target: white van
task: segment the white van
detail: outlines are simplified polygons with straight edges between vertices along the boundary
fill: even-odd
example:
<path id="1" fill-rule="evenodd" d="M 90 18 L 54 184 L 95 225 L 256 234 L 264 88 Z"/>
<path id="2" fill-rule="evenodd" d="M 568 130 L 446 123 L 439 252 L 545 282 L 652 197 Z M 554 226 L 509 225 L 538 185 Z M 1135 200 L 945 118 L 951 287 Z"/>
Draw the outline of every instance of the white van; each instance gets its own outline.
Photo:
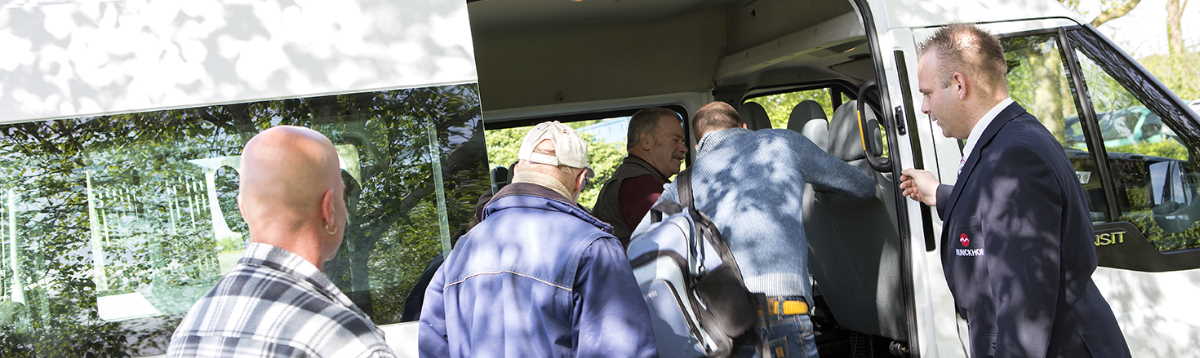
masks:
<path id="1" fill-rule="evenodd" d="M 486 129 L 518 127 L 548 119 L 573 120 L 621 117 L 646 106 L 665 106 L 687 114 L 713 99 L 735 104 L 755 127 L 794 128 L 825 144 L 828 151 L 876 174 L 878 201 L 869 207 L 819 203 L 805 213 L 815 283 L 820 351 L 831 356 L 965 357 L 962 340 L 939 258 L 941 223 L 935 212 L 897 194 L 897 173 L 904 168 L 924 168 L 935 172 L 943 183 L 954 183 L 961 154 L 959 140 L 946 138 L 924 113 L 916 82 L 917 46 L 941 25 L 972 22 L 1003 38 L 1013 96 L 1060 138 L 1089 196 L 1101 268 L 1093 275 L 1116 314 L 1135 356 L 1186 357 L 1200 344 L 1200 311 L 1188 303 L 1200 292 L 1200 203 L 1197 199 L 1200 123 L 1193 111 L 1133 60 L 1074 13 L 1053 0 L 951 1 L 854 0 L 850 1 L 518 1 L 481 0 L 469 3 Z M 789 113 L 765 113 L 761 106 L 776 107 L 786 99 L 808 98 Z M 860 150 L 859 111 L 867 121 L 866 150 Z"/>
<path id="2" fill-rule="evenodd" d="M 1012 94 L 1062 139 L 1090 199 L 1101 266 L 1094 277 L 1114 310 L 1136 356 L 1186 356 L 1200 345 L 1200 314 L 1185 301 L 1200 295 L 1200 238 L 1195 155 L 1200 155 L 1200 121 L 1188 106 L 1078 16 L 1052 0 L 936 1 L 655 0 L 283 1 L 222 1 L 210 2 L 15 2 L 0 13 L 0 179 L 0 356 L 160 355 L 181 314 L 236 261 L 247 232 L 234 204 L 239 150 L 252 133 L 275 124 L 308 125 L 333 138 L 341 156 L 351 216 L 346 242 L 326 273 L 383 328 L 402 354 L 416 356 L 415 317 L 427 278 L 468 224 L 477 199 L 491 189 L 484 130 L 518 127 L 553 119 L 568 121 L 619 117 L 648 106 L 665 106 L 686 115 L 712 99 L 735 103 L 759 126 L 825 127 L 824 143 L 866 143 L 861 153 L 836 153 L 877 174 L 878 201 L 869 207 L 817 206 L 809 215 L 813 275 L 818 287 L 816 314 L 822 351 L 829 356 L 965 357 L 938 255 L 941 222 L 929 209 L 897 196 L 895 174 L 903 168 L 927 168 L 952 183 L 961 154 L 959 141 L 945 138 L 923 113 L 916 85 L 916 45 L 942 24 L 977 23 L 1002 37 L 1009 59 Z M 815 100 L 793 116 L 750 109 L 795 91 Z M 861 140 L 857 131 L 859 111 L 872 129 Z"/>

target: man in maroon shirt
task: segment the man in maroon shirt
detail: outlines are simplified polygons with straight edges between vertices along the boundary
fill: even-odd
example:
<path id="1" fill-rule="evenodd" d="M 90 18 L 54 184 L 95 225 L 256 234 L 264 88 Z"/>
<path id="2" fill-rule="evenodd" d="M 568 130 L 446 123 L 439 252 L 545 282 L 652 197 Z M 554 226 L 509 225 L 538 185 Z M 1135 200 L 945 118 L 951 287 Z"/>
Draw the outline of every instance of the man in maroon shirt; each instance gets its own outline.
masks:
<path id="1" fill-rule="evenodd" d="M 679 172 L 680 164 L 686 153 L 682 123 L 676 112 L 663 108 L 646 108 L 635 113 L 629 123 L 627 135 L 627 156 L 615 171 L 612 178 L 604 184 L 592 213 L 612 225 L 616 236 L 627 246 L 632 231 L 657 200 L 669 178 Z"/>

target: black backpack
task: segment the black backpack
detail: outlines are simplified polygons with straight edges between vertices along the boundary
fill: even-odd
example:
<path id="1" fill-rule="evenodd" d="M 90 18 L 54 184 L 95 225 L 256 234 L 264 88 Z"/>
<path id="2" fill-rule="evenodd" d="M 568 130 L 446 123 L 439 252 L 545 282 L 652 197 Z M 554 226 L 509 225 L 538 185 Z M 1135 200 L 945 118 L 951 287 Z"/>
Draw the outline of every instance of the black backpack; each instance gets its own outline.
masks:
<path id="1" fill-rule="evenodd" d="M 679 174 L 675 183 L 681 203 L 665 201 L 659 203 L 650 210 L 651 225 L 634 233 L 628 252 L 637 279 L 650 308 L 660 355 L 664 357 L 722 357 L 731 355 L 734 339 L 752 331 L 758 320 L 754 298 L 745 287 L 740 270 L 727 244 L 716 227 L 708 217 L 695 208 L 690 183 L 690 169 Z"/>

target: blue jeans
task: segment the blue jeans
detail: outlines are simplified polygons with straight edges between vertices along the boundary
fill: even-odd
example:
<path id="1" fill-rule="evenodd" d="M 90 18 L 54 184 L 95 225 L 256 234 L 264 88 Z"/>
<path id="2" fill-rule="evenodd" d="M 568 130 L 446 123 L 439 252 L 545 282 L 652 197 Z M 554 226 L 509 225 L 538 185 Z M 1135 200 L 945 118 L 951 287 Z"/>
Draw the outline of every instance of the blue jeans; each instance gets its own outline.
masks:
<path id="1" fill-rule="evenodd" d="M 750 345 L 739 346 L 734 351 L 734 357 L 775 358 L 815 358 L 819 357 L 815 340 L 815 332 L 813 324 L 809 315 L 772 316 L 767 317 L 766 327 L 760 329 L 760 338 L 766 341 L 766 346 L 769 352 L 765 357 L 758 354 L 757 347 Z"/>
<path id="2" fill-rule="evenodd" d="M 767 326 L 762 331 L 761 336 L 766 342 L 772 358 L 796 357 L 805 358 L 818 358 L 814 327 L 810 315 L 792 315 L 788 316 L 771 316 L 767 318 Z"/>

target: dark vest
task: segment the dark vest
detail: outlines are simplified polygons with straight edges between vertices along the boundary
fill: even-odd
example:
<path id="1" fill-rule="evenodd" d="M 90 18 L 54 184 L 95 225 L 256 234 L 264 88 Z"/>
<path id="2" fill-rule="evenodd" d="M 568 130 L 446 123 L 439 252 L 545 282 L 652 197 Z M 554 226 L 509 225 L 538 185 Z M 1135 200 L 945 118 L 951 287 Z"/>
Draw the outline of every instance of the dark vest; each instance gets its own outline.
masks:
<path id="1" fill-rule="evenodd" d="M 647 162 L 629 154 L 617 168 L 610 179 L 605 183 L 600 192 L 593 210 L 593 215 L 612 225 L 614 235 L 620 239 L 623 244 L 627 244 L 634 228 L 627 225 L 624 221 L 619 201 L 622 182 L 626 179 L 651 174 L 665 183 L 670 180 Z M 632 224 L 636 226 L 637 222 Z"/>

